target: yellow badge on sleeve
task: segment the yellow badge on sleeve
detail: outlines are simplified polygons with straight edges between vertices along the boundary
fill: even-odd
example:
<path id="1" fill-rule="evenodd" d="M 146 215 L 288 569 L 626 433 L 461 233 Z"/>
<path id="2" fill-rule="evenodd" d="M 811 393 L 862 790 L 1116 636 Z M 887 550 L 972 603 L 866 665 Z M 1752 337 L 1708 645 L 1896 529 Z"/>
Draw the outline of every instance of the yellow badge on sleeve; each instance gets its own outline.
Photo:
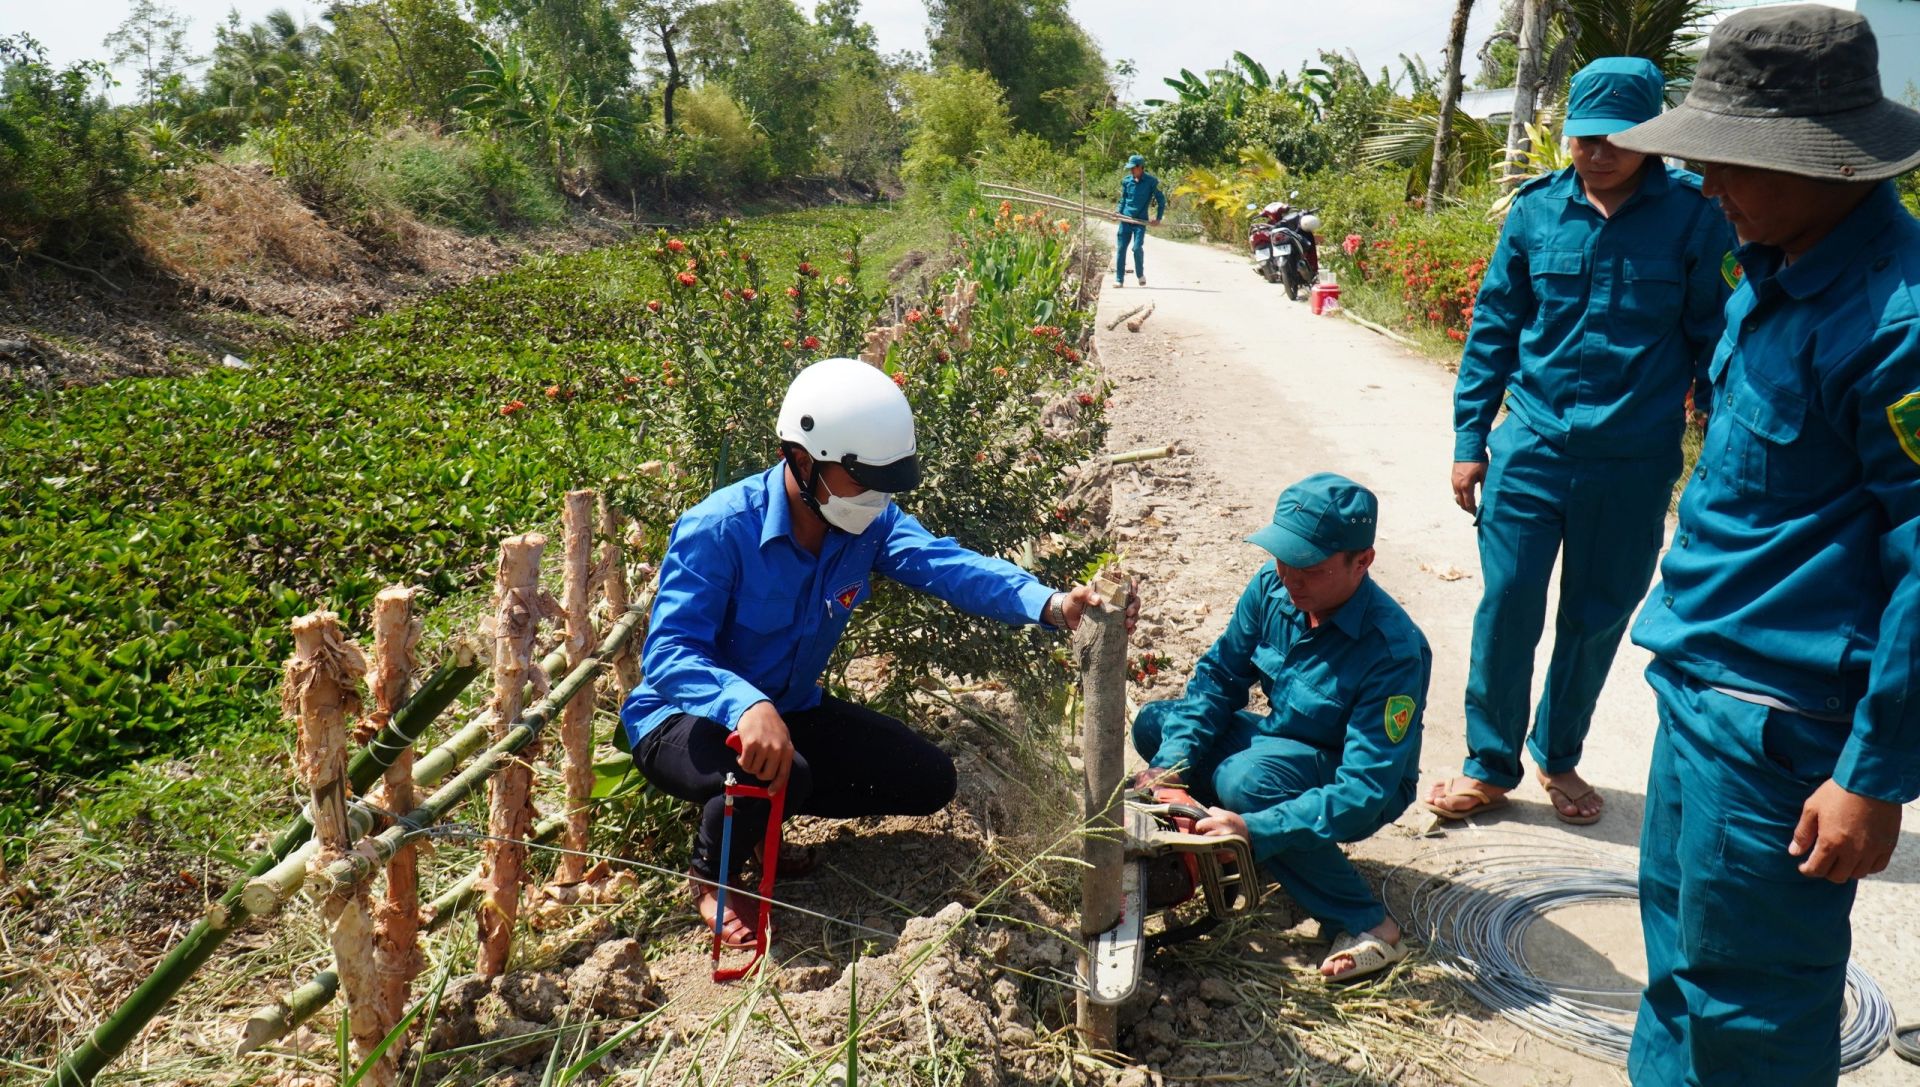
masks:
<path id="1" fill-rule="evenodd" d="M 1887 415 L 1896 437 L 1905 453 L 1920 465 L 1920 389 L 1899 399 L 1887 408 Z"/>
<path id="2" fill-rule="evenodd" d="M 1730 251 L 1724 255 L 1720 268 L 1723 279 L 1729 288 L 1737 289 L 1744 276 L 1744 269 L 1739 263 L 1734 253 Z"/>
<path id="3" fill-rule="evenodd" d="M 1387 699 L 1385 710 L 1385 728 L 1390 741 L 1397 743 L 1403 740 L 1409 731 L 1416 709 L 1416 702 L 1411 696 L 1397 695 Z"/>

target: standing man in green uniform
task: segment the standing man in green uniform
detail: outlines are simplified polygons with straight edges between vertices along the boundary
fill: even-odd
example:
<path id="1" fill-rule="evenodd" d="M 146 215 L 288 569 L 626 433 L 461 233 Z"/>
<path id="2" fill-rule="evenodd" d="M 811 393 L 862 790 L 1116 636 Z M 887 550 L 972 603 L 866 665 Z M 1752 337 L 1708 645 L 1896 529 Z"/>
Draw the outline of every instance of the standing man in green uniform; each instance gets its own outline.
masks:
<path id="1" fill-rule="evenodd" d="M 1244 591 L 1228 628 L 1198 664 L 1182 697 L 1143 706 L 1132 729 L 1135 748 L 1149 764 L 1137 783 L 1186 789 L 1210 806 L 1211 817 L 1196 824 L 1199 833 L 1244 835 L 1265 868 L 1325 931 L 1337 934 L 1321 971 L 1329 980 L 1348 981 L 1378 973 L 1404 956 L 1399 928 L 1339 845 L 1364 839 L 1405 811 L 1417 789 L 1421 720 L 1432 668 L 1426 639 L 1402 608 L 1370 579 L 1378 501 L 1368 489 L 1338 475 L 1320 472 L 1283 491 L 1271 522 L 1248 539 L 1273 554 Z M 1250 686 L 1258 682 L 1272 707 L 1263 717 L 1246 711 Z"/>
<path id="2" fill-rule="evenodd" d="M 1740 237 L 1744 283 L 1727 307 L 1727 333 L 1712 361 L 1713 410 L 1698 468 L 1683 497 L 1674 543 L 1633 634 L 1657 658 L 1647 671 L 1660 711 L 1641 842 L 1641 909 L 1649 969 L 1628 1067 L 1636 1085 L 1835 1084 L 1856 881 L 1888 866 L 1906 803 L 1920 796 L 1920 229 L 1888 180 L 1920 165 L 1920 115 L 1882 97 L 1875 35 L 1858 13 L 1809 4 L 1743 10 L 1716 26 L 1684 105 L 1615 139 L 1622 147 L 1694 160 Z"/>
<path id="3" fill-rule="evenodd" d="M 1117 209 L 1119 216 L 1146 221 L 1150 208 L 1154 211 L 1152 222 L 1157 226 L 1164 214 L 1167 200 L 1158 177 L 1145 171 L 1145 158 L 1138 153 L 1129 157 Z M 1116 286 L 1124 286 L 1127 250 L 1130 244 L 1133 254 L 1137 285 L 1145 286 L 1143 264 L 1144 242 L 1146 227 L 1142 222 L 1123 222 L 1119 224 L 1116 239 Z"/>
<path id="4" fill-rule="evenodd" d="M 1692 174 L 1609 143 L 1610 136 L 1660 113 L 1666 81 L 1653 62 L 1617 56 L 1594 61 L 1573 77 L 1566 122 L 1574 165 L 1521 187 L 1479 291 L 1455 389 L 1456 443 L 1451 483 L 1458 505 L 1475 516 L 1485 590 L 1474 621 L 1465 711 L 1468 754 L 1460 777 L 1434 784 L 1426 803 L 1441 817 L 1457 819 L 1502 806 L 1523 777 L 1523 739 L 1560 820 L 1586 825 L 1600 819 L 1603 799 L 1576 772 L 1597 700 L 1633 609 L 1648 592 L 1680 463 L 1687 391 L 1704 378 L 1731 285 L 1733 235 Z M 1528 738 L 1530 690 L 1554 565 L 1564 557 L 1551 661 Z M 1511 417 L 1496 429 L 1493 424 L 1504 402 Z"/>

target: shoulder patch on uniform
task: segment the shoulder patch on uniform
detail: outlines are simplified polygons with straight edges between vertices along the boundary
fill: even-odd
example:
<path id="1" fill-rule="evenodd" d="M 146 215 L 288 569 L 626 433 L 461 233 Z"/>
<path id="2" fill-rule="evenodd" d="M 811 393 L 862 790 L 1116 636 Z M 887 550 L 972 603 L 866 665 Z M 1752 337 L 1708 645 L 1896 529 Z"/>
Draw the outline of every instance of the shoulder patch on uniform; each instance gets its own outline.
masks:
<path id="1" fill-rule="evenodd" d="M 1889 422 L 1902 449 L 1916 464 L 1920 464 L 1920 389 L 1897 400 L 1886 409 Z"/>
<path id="2" fill-rule="evenodd" d="M 1734 252 L 1730 251 L 1724 255 L 1720 267 L 1721 275 L 1729 288 L 1737 289 L 1744 277 L 1744 270 L 1738 261 Z"/>
<path id="3" fill-rule="evenodd" d="M 1396 695 L 1390 697 L 1385 703 L 1385 729 L 1390 742 L 1399 743 L 1404 739 L 1410 728 L 1417 706 L 1412 696 Z"/>

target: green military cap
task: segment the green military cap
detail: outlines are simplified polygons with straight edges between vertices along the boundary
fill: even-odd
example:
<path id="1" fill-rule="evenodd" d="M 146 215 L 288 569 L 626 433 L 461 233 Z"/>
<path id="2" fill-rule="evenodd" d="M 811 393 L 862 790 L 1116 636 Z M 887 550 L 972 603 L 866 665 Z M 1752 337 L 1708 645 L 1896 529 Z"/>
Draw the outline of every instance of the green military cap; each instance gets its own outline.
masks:
<path id="1" fill-rule="evenodd" d="M 1268 550 L 1280 563 L 1297 568 L 1314 566 L 1337 552 L 1366 549 L 1374 544 L 1378 510 L 1377 497 L 1365 487 L 1336 473 L 1313 474 L 1287 488 L 1279 497 L 1271 523 L 1248 536 L 1247 541 Z"/>
<path id="2" fill-rule="evenodd" d="M 1603 57 L 1592 62 L 1574 76 L 1569 95 L 1563 131 L 1567 137 L 1611 136 L 1659 115 L 1664 102 L 1665 80 L 1659 68 L 1651 61 L 1636 57 Z"/>
<path id="3" fill-rule="evenodd" d="M 1131 155 L 1127 161 L 1126 165 L 1129 169 L 1135 167 L 1144 167 L 1146 163 L 1144 156 L 1136 153 Z"/>

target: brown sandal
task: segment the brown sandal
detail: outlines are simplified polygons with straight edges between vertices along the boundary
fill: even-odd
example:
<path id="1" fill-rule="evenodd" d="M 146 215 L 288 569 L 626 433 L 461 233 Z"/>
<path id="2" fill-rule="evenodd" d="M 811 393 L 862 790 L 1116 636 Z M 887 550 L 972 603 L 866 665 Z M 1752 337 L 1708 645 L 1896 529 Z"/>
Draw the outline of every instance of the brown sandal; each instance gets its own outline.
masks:
<path id="1" fill-rule="evenodd" d="M 1589 784 L 1584 792 L 1575 795 L 1553 782 L 1544 774 L 1538 774 L 1536 779 L 1547 792 L 1556 818 L 1568 825 L 1584 826 L 1597 823 L 1604 813 L 1604 807 L 1588 815 L 1578 813 L 1579 803 L 1590 797 L 1597 797 L 1604 803 L 1604 798 Z M 1575 814 L 1569 815 L 1563 810 L 1563 806 L 1575 808 Z"/>
<path id="2" fill-rule="evenodd" d="M 721 946 L 728 950 L 752 950 L 757 946 L 758 932 L 752 923 L 740 916 L 730 904 L 727 908 L 721 932 Z M 717 889 L 705 882 L 689 882 L 689 890 L 695 900 L 696 912 L 704 932 L 710 939 L 714 929 L 713 911 L 718 905 Z"/>
<path id="3" fill-rule="evenodd" d="M 1440 818 L 1455 821 L 1462 821 L 1477 815 L 1507 807 L 1510 801 L 1505 794 L 1491 794 L 1481 783 L 1472 783 L 1462 787 L 1450 787 L 1441 799 L 1448 800 L 1458 797 L 1468 797 L 1477 801 L 1474 805 L 1461 809 L 1444 808 L 1436 805 L 1432 800 L 1422 801 L 1429 811 Z M 1470 780 L 1472 779 L 1449 779 L 1449 786 L 1456 780 Z"/>

